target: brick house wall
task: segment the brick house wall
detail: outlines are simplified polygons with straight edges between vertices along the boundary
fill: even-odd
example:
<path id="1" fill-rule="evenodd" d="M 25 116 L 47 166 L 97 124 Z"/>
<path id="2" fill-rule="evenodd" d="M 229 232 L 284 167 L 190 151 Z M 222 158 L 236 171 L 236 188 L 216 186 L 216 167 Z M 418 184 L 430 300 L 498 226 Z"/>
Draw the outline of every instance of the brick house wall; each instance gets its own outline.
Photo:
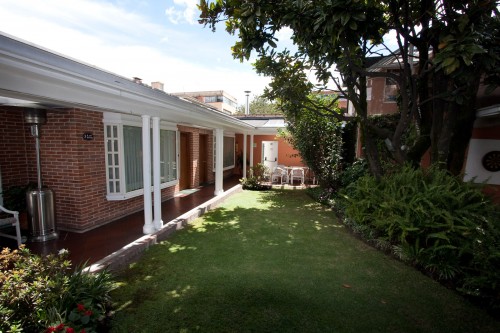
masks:
<path id="1" fill-rule="evenodd" d="M 386 101 L 385 98 L 386 78 L 375 77 L 377 78 L 371 78 L 367 80 L 368 97 L 367 104 L 367 112 L 368 116 L 381 115 L 385 115 L 392 114 L 398 112 L 397 103 L 392 101 Z M 356 158 L 361 158 L 363 155 L 361 135 L 359 128 L 357 132 L 356 154 Z"/>
<path id="2" fill-rule="evenodd" d="M 382 115 L 395 113 L 398 111 L 396 102 L 389 101 L 385 101 L 385 78 L 372 78 L 367 81 L 367 86 L 371 91 L 371 98 L 367 102 L 367 107 L 368 115 Z"/>
<path id="3" fill-rule="evenodd" d="M 40 145 L 43 184 L 54 191 L 56 215 L 56 224 L 58 228 L 80 232 L 105 224 L 143 209 L 143 196 L 120 201 L 107 201 L 106 196 L 106 179 L 103 113 L 79 109 L 66 109 L 47 112 L 47 123 L 41 126 L 41 138 Z M 22 109 L 4 107 L 0 112 L 2 123 L 0 127 L 0 166 L 3 189 L 13 186 L 24 186 L 30 182 L 37 182 L 35 139 L 31 136 L 30 125 L 25 124 Z M 208 139 L 208 161 L 213 161 L 213 133 L 209 130 L 178 126 L 179 131 L 189 133 L 191 172 L 190 187 L 199 187 L 198 163 L 199 159 L 199 134 L 206 134 Z M 171 199 L 178 190 L 178 186 L 172 186 L 162 190 L 162 200 Z M 207 178 L 209 183 L 213 183 L 215 178 L 212 168 L 212 163 L 208 163 Z M 88 141 L 83 139 L 83 133 L 92 133 L 93 139 Z M 234 172 L 232 168 L 224 173 L 226 177 Z"/>
<path id="4" fill-rule="evenodd" d="M 139 211 L 143 209 L 143 195 L 125 200 L 107 201 L 103 113 L 79 109 L 47 110 L 47 123 L 41 126 L 40 154 L 41 158 L 43 185 L 54 191 L 56 226 L 60 229 L 83 232 Z M 25 123 L 23 109 L 14 107 L 3 107 L 0 111 L 0 169 L 3 190 L 12 186 L 25 186 L 31 182 L 37 184 L 37 173 L 35 139 L 31 134 L 31 126 Z M 200 135 L 207 135 L 207 182 L 212 183 L 216 180 L 213 168 L 213 131 L 205 129 L 177 126 L 180 132 L 188 133 L 190 161 L 190 188 L 199 187 L 199 155 Z M 172 198 L 179 189 L 178 185 L 162 189 L 162 201 Z M 83 133 L 92 133 L 92 140 L 83 140 Z M 224 171 L 224 177 L 232 176 L 234 169 Z"/>
<path id="5" fill-rule="evenodd" d="M 25 141 L 25 137 L 29 132 L 26 135 L 24 128 L 24 114 L 20 109 L 9 107 L 1 107 L 0 112 L 1 125 L 0 128 L 0 168 L 2 184 L 2 188 L 6 189 L 12 186 L 24 186 L 28 184 L 27 151 Z"/>
<path id="6" fill-rule="evenodd" d="M 107 201 L 106 196 L 106 181 L 104 135 L 104 128 L 102 120 L 102 113 L 76 109 L 47 111 L 47 123 L 41 127 L 41 158 L 43 183 L 54 191 L 56 214 L 56 223 L 59 228 L 76 231 L 84 231 L 107 223 L 143 209 L 143 196 L 121 201 Z M 28 173 L 31 181 L 36 181 L 36 166 L 35 159 L 34 138 L 27 136 L 26 141 L 29 153 Z M 87 141 L 82 139 L 85 132 L 93 133 L 93 140 Z M 166 189 L 162 196 L 173 196 L 173 189 Z M 30 126 L 26 125 L 28 132 Z"/>
<path id="7" fill-rule="evenodd" d="M 190 177 L 189 186 L 191 188 L 195 188 L 200 186 L 200 135 L 207 135 L 208 139 L 207 146 L 207 183 L 215 183 L 215 174 L 213 168 L 213 131 L 205 129 L 194 128 L 178 125 L 177 127 L 180 133 L 188 133 L 189 143 L 189 157 L 190 161 L 189 170 Z M 224 176 L 232 175 L 232 169 L 231 172 L 224 175 Z M 176 191 L 178 191 L 178 186 L 176 186 Z"/>

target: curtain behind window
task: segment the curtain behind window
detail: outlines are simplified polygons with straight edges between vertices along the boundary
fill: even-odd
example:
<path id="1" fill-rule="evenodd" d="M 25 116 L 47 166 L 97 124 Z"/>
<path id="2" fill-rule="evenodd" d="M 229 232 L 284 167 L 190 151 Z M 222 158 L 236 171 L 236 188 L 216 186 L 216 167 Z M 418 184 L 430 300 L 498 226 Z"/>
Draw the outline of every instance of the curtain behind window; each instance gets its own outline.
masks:
<path id="1" fill-rule="evenodd" d="M 143 128 L 123 125 L 124 150 L 125 170 L 126 192 L 137 190 L 143 188 L 143 176 L 142 153 L 142 129 Z"/>
<path id="2" fill-rule="evenodd" d="M 160 133 L 161 146 L 160 150 L 160 154 L 161 182 L 165 182 L 172 181 L 177 179 L 176 152 L 176 132 L 171 130 L 161 130 Z"/>

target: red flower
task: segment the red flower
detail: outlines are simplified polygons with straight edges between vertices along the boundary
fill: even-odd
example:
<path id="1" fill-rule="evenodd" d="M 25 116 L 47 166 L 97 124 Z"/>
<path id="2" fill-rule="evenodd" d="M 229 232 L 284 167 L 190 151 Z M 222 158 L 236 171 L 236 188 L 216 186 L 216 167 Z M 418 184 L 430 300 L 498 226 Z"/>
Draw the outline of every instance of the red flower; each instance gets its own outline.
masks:
<path id="1" fill-rule="evenodd" d="M 75 332 L 73 328 L 69 327 L 66 328 L 66 333 L 74 333 Z"/>
<path id="2" fill-rule="evenodd" d="M 52 326 L 51 326 L 47 328 L 46 333 L 52 333 L 56 331 L 56 328 Z"/>
<path id="3" fill-rule="evenodd" d="M 88 311 L 85 311 L 84 315 L 87 316 L 91 316 L 92 315 L 92 311 L 90 310 L 86 310 Z"/>
<path id="4" fill-rule="evenodd" d="M 56 327 L 56 331 L 62 331 L 64 330 L 64 326 L 66 326 L 62 323 L 61 323 Z"/>
<path id="5" fill-rule="evenodd" d="M 82 333 L 86 333 L 85 329 L 83 329 L 79 332 Z"/>
<path id="6" fill-rule="evenodd" d="M 81 312 L 85 311 L 85 306 L 82 304 L 77 304 L 77 309 L 80 313 Z"/>

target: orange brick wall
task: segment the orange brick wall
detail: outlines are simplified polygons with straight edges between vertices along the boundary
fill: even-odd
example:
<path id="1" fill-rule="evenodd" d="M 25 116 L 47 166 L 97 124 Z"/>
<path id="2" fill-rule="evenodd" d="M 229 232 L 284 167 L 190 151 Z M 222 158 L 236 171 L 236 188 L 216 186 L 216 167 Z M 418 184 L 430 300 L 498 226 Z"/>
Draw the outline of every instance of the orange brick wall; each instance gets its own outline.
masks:
<path id="1" fill-rule="evenodd" d="M 274 135 L 254 135 L 254 141 L 255 145 L 254 150 L 254 165 L 262 162 L 262 141 L 278 141 L 278 163 L 288 166 L 305 166 L 305 165 L 297 151 L 291 146 L 282 138 L 278 138 Z M 243 151 L 243 135 L 237 133 L 236 138 L 236 142 L 238 146 L 238 150 L 236 156 Z M 247 161 L 251 160 L 250 159 L 250 135 L 247 136 Z"/>

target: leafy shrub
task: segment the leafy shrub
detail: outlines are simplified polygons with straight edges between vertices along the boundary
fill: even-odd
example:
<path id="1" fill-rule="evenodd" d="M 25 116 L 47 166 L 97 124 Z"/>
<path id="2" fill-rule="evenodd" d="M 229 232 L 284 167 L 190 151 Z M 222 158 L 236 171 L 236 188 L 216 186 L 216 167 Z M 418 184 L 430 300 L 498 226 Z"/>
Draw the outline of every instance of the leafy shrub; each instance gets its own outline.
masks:
<path id="1" fill-rule="evenodd" d="M 363 159 L 358 159 L 346 167 L 340 174 L 338 181 L 338 187 L 330 187 L 326 188 L 322 187 L 307 188 L 308 194 L 316 201 L 328 206 L 333 207 L 339 211 L 344 211 L 344 202 L 340 196 L 339 198 L 339 189 L 344 189 L 344 196 L 347 192 L 347 186 L 352 183 L 356 182 L 357 180 L 368 172 L 368 163 Z"/>
<path id="2" fill-rule="evenodd" d="M 242 184 L 243 189 L 250 190 L 266 190 L 271 187 L 262 183 L 265 181 L 267 175 L 269 175 L 269 170 L 264 164 L 260 163 L 250 168 L 249 172 L 249 176 L 246 178 L 240 179 L 240 183 Z"/>
<path id="3" fill-rule="evenodd" d="M 330 206 L 330 207 L 334 205 L 334 190 L 330 188 L 326 189 L 321 187 L 310 187 L 306 189 L 306 191 L 310 197 L 311 197 L 316 201 L 324 205 Z"/>
<path id="4" fill-rule="evenodd" d="M 396 162 L 393 155 L 392 149 L 384 139 L 377 137 L 374 142 L 377 146 L 377 150 L 383 171 L 384 174 L 393 172 L 400 168 L 400 163 Z M 388 130 L 390 133 L 394 133 L 401 117 L 399 113 L 393 113 L 395 114 L 378 115 L 370 116 L 368 119 L 368 123 L 375 127 Z M 416 128 L 414 124 L 410 124 L 406 131 L 403 134 L 401 138 L 401 145 L 408 147 L 412 147 L 415 143 L 419 136 Z M 417 164 L 420 164 L 420 158 Z"/>
<path id="5" fill-rule="evenodd" d="M 314 94 L 308 97 L 307 107 L 300 108 L 300 112 L 291 112 L 286 109 L 287 115 L 287 132 L 281 132 L 280 136 L 284 137 L 300 154 L 300 156 L 312 170 L 323 187 L 329 187 L 334 188 L 337 181 L 339 172 L 343 161 L 343 135 L 346 123 L 337 120 L 329 114 L 338 114 L 341 112 L 337 102 L 333 103 L 333 96 L 322 96 Z M 349 126 L 351 129 L 354 125 Z"/>
<path id="6" fill-rule="evenodd" d="M 344 169 L 341 174 L 339 180 L 341 187 L 346 187 L 352 183 L 356 182 L 360 178 L 366 174 L 368 170 L 368 165 L 365 159 L 358 159 Z"/>
<path id="7" fill-rule="evenodd" d="M 113 285 L 110 274 L 105 271 L 94 275 L 85 273 L 80 269 L 73 270 L 70 262 L 67 258 L 67 251 L 60 251 L 59 255 L 38 256 L 31 253 L 28 249 L 22 247 L 18 250 L 10 251 L 7 247 L 2 251 L 0 257 L 0 332 L 22 331 L 27 332 L 55 331 L 73 332 L 93 332 L 105 314 L 110 304 L 109 294 Z M 79 317 L 74 314 L 75 309 L 86 309 Z"/>
<path id="8" fill-rule="evenodd" d="M 380 247 L 391 250 L 398 257 L 417 266 L 436 278 L 450 282 L 463 293 L 480 298 L 492 306 L 500 305 L 500 220 L 500 210 L 492 204 L 475 184 L 466 183 L 442 170 L 435 169 L 421 170 L 405 166 L 401 171 L 384 177 L 378 182 L 373 177 L 366 175 L 347 187 L 347 191 L 343 191 L 344 197 L 346 223 L 358 232 Z"/>

